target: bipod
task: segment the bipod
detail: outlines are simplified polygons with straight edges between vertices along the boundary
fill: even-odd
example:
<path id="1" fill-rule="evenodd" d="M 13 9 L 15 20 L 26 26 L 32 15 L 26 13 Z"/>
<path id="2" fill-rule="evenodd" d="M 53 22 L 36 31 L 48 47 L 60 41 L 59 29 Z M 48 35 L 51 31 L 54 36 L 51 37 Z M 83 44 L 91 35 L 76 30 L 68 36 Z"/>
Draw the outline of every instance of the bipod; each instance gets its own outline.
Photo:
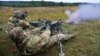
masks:
<path id="1" fill-rule="evenodd" d="M 63 51 L 63 46 L 61 42 L 62 41 L 58 41 L 58 45 L 60 45 L 58 47 L 60 51 L 59 54 L 59 56 L 65 56 L 65 55 Z"/>

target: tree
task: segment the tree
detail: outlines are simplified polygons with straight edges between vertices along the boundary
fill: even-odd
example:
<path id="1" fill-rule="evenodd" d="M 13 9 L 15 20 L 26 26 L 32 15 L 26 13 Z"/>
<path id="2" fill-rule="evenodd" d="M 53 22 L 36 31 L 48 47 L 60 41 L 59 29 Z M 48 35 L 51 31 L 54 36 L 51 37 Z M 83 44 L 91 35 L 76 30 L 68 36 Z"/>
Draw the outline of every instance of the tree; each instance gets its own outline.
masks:
<path id="1" fill-rule="evenodd" d="M 64 4 L 65 3 L 61 2 L 60 1 L 59 6 L 64 6 Z"/>

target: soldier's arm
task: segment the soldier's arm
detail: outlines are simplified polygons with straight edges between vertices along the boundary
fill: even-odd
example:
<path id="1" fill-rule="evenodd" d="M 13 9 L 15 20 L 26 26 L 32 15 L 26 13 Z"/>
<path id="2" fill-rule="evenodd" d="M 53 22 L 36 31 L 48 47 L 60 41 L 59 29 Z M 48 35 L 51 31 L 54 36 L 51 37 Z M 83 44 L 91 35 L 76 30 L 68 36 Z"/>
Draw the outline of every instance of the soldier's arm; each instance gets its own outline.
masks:
<path id="1" fill-rule="evenodd" d="M 65 36 L 64 40 L 67 40 L 77 36 L 78 33 L 71 33 L 69 34 L 65 34 Z"/>

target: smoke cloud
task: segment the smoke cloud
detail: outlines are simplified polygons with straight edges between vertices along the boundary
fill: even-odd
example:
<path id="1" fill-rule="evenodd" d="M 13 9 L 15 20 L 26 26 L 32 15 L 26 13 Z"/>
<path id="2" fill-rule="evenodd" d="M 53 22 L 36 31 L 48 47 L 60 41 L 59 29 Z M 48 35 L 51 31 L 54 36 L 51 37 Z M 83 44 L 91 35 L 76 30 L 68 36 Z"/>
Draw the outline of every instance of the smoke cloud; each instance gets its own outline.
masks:
<path id="1" fill-rule="evenodd" d="M 71 14 L 70 10 L 66 10 L 66 12 L 65 12 L 68 16 L 68 20 L 65 22 L 73 24 L 79 24 L 79 23 L 88 21 L 93 20 L 100 20 L 100 4 L 84 4 L 80 5 L 76 11 L 72 13 Z"/>

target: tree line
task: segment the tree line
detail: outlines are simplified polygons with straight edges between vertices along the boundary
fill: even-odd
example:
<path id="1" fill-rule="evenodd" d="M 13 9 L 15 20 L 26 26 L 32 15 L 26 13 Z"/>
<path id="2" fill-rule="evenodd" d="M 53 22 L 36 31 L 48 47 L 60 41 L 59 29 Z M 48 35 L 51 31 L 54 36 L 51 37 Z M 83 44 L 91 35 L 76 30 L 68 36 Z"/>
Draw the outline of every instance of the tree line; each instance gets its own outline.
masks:
<path id="1" fill-rule="evenodd" d="M 0 1 L 0 6 L 4 6 L 13 7 L 38 7 L 45 6 L 43 7 L 50 6 L 77 6 L 82 3 L 68 3 L 58 2 L 60 3 L 56 2 L 51 2 L 45 1 L 41 0 L 43 1 Z"/>

